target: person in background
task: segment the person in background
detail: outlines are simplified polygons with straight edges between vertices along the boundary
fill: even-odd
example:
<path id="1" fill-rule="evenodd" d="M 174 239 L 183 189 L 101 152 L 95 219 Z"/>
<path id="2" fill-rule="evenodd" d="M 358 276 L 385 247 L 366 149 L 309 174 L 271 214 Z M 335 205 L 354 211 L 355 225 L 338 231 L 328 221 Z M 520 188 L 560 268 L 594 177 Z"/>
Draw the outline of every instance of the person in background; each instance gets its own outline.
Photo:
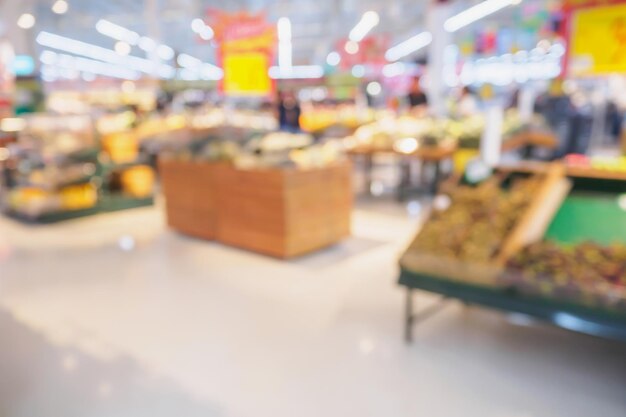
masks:
<path id="1" fill-rule="evenodd" d="M 457 112 L 458 117 L 467 117 L 477 113 L 478 111 L 478 103 L 474 93 L 468 86 L 464 86 L 461 91 L 458 103 Z"/>
<path id="2" fill-rule="evenodd" d="M 553 159 L 559 159 L 565 156 L 571 150 L 572 130 L 573 125 L 572 122 L 575 115 L 575 110 L 570 97 L 565 92 L 563 88 L 563 80 L 557 79 L 551 82 L 548 93 L 538 98 L 535 105 L 535 111 L 544 116 L 548 124 L 557 136 L 558 141 L 558 145 L 553 155 Z"/>
<path id="3" fill-rule="evenodd" d="M 422 89 L 420 83 L 420 78 L 416 76 L 412 81 L 411 85 L 407 99 L 409 105 L 412 112 L 417 112 L 421 114 L 426 112 L 428 105 L 428 98 Z"/>
<path id="4" fill-rule="evenodd" d="M 607 136 L 608 135 L 614 143 L 618 143 L 622 135 L 623 121 L 624 115 L 615 101 L 609 100 L 607 104 L 606 111 L 606 118 L 605 123 Z"/>
<path id="5" fill-rule="evenodd" d="M 278 111 L 278 118 L 280 129 L 286 131 L 293 133 L 298 133 L 301 129 L 300 123 L 301 107 L 295 95 L 292 93 L 286 94 L 279 91 L 277 107 Z"/>

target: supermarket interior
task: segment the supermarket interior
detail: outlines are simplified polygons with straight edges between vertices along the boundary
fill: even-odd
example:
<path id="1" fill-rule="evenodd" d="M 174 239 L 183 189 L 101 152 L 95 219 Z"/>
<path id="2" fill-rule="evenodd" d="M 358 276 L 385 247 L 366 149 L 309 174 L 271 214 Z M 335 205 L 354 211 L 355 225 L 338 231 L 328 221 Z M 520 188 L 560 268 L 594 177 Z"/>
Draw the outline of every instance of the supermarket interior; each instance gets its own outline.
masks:
<path id="1" fill-rule="evenodd" d="M 626 0 L 0 0 L 0 417 L 194 417 L 556 417 L 626 417 Z"/>

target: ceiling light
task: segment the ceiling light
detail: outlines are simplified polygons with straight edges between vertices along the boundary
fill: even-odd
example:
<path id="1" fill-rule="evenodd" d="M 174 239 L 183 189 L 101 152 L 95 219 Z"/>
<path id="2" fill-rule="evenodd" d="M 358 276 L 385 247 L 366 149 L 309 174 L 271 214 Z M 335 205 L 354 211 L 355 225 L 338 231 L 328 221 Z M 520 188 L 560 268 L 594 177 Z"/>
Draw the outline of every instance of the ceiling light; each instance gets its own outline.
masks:
<path id="1" fill-rule="evenodd" d="M 181 54 L 177 57 L 177 61 L 178 65 L 185 68 L 194 69 L 201 67 L 203 63 L 200 59 L 193 57 L 187 54 Z"/>
<path id="2" fill-rule="evenodd" d="M 360 78 L 364 77 L 365 73 L 365 67 L 362 65 L 354 65 L 351 71 L 352 75 L 356 78 Z"/>
<path id="3" fill-rule="evenodd" d="M 0 121 L 0 130 L 7 132 L 18 132 L 22 130 L 26 127 L 26 121 L 21 118 L 5 118 Z"/>
<path id="4" fill-rule="evenodd" d="M 32 14 L 28 13 L 24 13 L 18 18 L 17 23 L 18 26 L 23 29 L 29 29 L 33 27 L 35 25 L 36 21 L 35 17 Z"/>
<path id="5" fill-rule="evenodd" d="M 214 31 L 210 26 L 206 25 L 204 21 L 199 18 L 197 18 L 192 21 L 191 25 L 192 31 L 196 33 L 204 40 L 211 40 L 214 36 Z"/>
<path id="6" fill-rule="evenodd" d="M 431 43 L 433 38 L 431 33 L 426 31 L 414 36 L 403 42 L 391 48 L 386 52 L 385 57 L 388 61 L 396 61 L 402 58 L 427 46 Z"/>
<path id="7" fill-rule="evenodd" d="M 328 65 L 333 66 L 337 66 L 340 62 L 341 61 L 341 57 L 339 53 L 335 52 L 332 52 L 328 54 L 326 61 Z"/>
<path id="8" fill-rule="evenodd" d="M 64 0 L 58 0 L 53 4 L 52 9 L 52 11 L 56 14 L 64 14 L 68 11 L 69 7 L 68 1 Z"/>
<path id="9" fill-rule="evenodd" d="M 113 50 L 108 49 L 84 42 L 43 31 L 37 35 L 36 41 L 39 45 L 58 50 L 63 51 L 101 61 L 114 64 L 135 71 L 140 71 L 151 75 L 158 74 L 159 68 L 154 62 L 146 59 L 133 56 L 122 56 Z"/>
<path id="10" fill-rule="evenodd" d="M 58 54 L 55 53 L 51 51 L 46 50 L 41 53 L 41 54 L 39 58 L 40 62 L 46 65 L 52 65 L 56 62 Z"/>
<path id="11" fill-rule="evenodd" d="M 113 78 L 130 79 L 139 79 L 139 72 L 120 66 L 95 60 L 63 54 L 58 54 L 54 52 L 46 50 L 40 56 L 40 61 L 48 71 L 47 75 L 50 76 L 52 72 L 56 73 L 59 69 L 78 71 L 83 72 L 83 75 L 88 74 L 97 74 Z M 47 77 L 50 79 L 55 77 Z"/>
<path id="12" fill-rule="evenodd" d="M 140 38 L 139 34 L 135 32 L 113 23 L 109 21 L 104 19 L 100 19 L 96 24 L 96 30 L 100 33 L 104 35 L 112 38 L 116 40 L 126 42 L 131 45 L 135 45 L 139 42 Z"/>
<path id="13" fill-rule="evenodd" d="M 170 47 L 166 45 L 159 45 L 157 48 L 157 53 L 159 57 L 160 58 L 166 61 L 173 59 L 175 55 L 175 51 Z"/>
<path id="14" fill-rule="evenodd" d="M 385 65 L 383 68 L 382 72 L 385 77 L 390 78 L 398 76 L 404 74 L 406 71 L 406 66 L 404 63 L 400 62 L 396 62 L 394 63 Z"/>
<path id="15" fill-rule="evenodd" d="M 207 41 L 212 39 L 214 37 L 214 33 L 213 29 L 209 26 L 205 25 L 201 32 L 200 31 L 199 35 L 202 39 Z"/>
<path id="16" fill-rule="evenodd" d="M 292 42 L 291 44 L 292 33 L 291 22 L 289 18 L 283 17 L 277 21 L 277 32 L 279 41 L 278 50 L 278 64 L 281 69 L 286 70 L 292 67 Z"/>
<path id="17" fill-rule="evenodd" d="M 455 32 L 462 28 L 502 9 L 508 6 L 520 4 L 522 0 L 487 0 L 474 6 L 469 8 L 458 14 L 447 19 L 444 24 L 444 29 L 449 32 Z"/>
<path id="18" fill-rule="evenodd" d="M 131 93 L 135 91 L 136 90 L 136 86 L 134 82 L 132 81 L 127 80 L 127 81 L 122 82 L 121 87 L 122 92 L 127 93 Z"/>
<path id="19" fill-rule="evenodd" d="M 323 67 L 316 65 L 310 65 L 308 66 L 293 66 L 289 68 L 283 68 L 275 66 L 269 68 L 269 74 L 272 79 L 316 79 L 324 77 L 324 71 Z"/>
<path id="20" fill-rule="evenodd" d="M 345 43 L 345 51 L 349 54 L 353 55 L 358 53 L 359 51 L 359 44 L 356 42 L 351 40 Z"/>
<path id="21" fill-rule="evenodd" d="M 117 53 L 124 56 L 129 55 L 131 51 L 131 47 L 128 43 L 121 41 L 116 42 L 116 43 L 114 48 Z"/>
<path id="22" fill-rule="evenodd" d="M 292 37 L 291 22 L 289 18 L 283 17 L 278 20 L 277 24 L 277 28 L 278 38 L 279 42 L 290 42 Z"/>
<path id="23" fill-rule="evenodd" d="M 375 27 L 379 24 L 380 20 L 378 13 L 374 11 L 369 11 L 363 14 L 361 20 L 357 24 L 351 31 L 349 35 L 349 39 L 355 42 L 359 42 Z"/>
<path id="24" fill-rule="evenodd" d="M 148 37 L 143 36 L 139 39 L 138 44 L 139 48 L 146 52 L 150 52 L 154 50 L 157 46 L 157 43 L 152 39 Z"/>
<path id="25" fill-rule="evenodd" d="M 366 88 L 367 93 L 371 96 L 376 96 L 380 95 L 382 91 L 382 87 L 380 83 L 375 81 L 373 81 L 368 84 Z"/>
<path id="26" fill-rule="evenodd" d="M 177 58 L 178 65 L 188 71 L 179 71 L 180 77 L 185 80 L 194 79 L 215 80 L 219 80 L 223 78 L 223 70 L 215 65 L 209 63 L 205 63 L 201 60 L 188 54 L 180 54 Z"/>
<path id="27" fill-rule="evenodd" d="M 204 21 L 202 19 L 198 18 L 197 18 L 193 20 L 191 24 L 192 31 L 199 34 L 204 29 L 205 25 Z"/>

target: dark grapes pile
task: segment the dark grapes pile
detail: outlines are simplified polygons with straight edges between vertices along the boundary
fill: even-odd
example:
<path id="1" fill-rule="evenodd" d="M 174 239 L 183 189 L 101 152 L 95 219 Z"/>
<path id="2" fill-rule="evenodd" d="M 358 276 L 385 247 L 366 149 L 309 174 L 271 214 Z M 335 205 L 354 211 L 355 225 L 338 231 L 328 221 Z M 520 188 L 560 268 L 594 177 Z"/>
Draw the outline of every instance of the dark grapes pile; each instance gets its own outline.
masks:
<path id="1" fill-rule="evenodd" d="M 563 298 L 594 305 L 598 304 L 624 307 L 626 292 L 626 245 L 617 243 L 609 246 L 603 246 L 593 242 L 586 242 L 573 246 L 561 246 L 552 242 L 541 242 L 527 247 L 508 262 L 505 279 L 522 291 L 552 297 Z"/>

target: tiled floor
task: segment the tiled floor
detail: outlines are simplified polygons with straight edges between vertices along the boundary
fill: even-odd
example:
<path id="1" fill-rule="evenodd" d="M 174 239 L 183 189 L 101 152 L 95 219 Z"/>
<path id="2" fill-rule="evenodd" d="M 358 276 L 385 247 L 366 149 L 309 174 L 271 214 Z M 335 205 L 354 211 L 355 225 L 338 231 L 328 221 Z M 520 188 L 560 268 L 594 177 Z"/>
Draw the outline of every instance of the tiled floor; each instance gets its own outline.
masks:
<path id="1" fill-rule="evenodd" d="M 520 417 L 622 417 L 626 415 L 626 346 L 538 325 L 524 327 L 510 323 L 501 314 L 452 304 L 417 328 L 415 345 L 407 346 L 401 341 L 402 293 L 395 284 L 397 256 L 418 225 L 400 205 L 361 203 L 354 217 L 354 237 L 333 248 L 296 261 L 282 262 L 212 243 L 187 238 L 165 230 L 159 209 L 141 209 L 42 227 L 28 227 L 4 219 L 0 220 L 0 417 L 90 416 L 377 417 L 441 416 Z M 417 302 L 426 303 L 433 299 L 422 293 Z"/>

